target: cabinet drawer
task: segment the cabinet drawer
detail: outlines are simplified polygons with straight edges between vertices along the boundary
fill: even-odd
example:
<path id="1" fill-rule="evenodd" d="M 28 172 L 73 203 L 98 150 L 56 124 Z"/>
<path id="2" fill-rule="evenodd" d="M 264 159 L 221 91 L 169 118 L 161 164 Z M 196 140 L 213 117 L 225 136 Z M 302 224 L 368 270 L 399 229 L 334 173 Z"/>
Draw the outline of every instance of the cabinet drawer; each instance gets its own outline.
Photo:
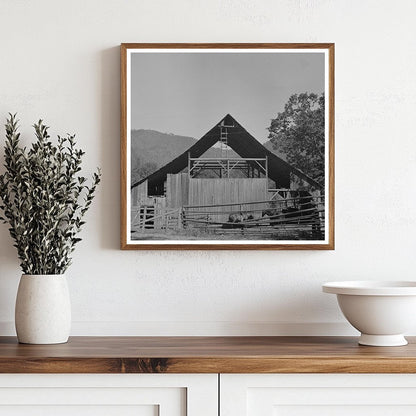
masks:
<path id="1" fill-rule="evenodd" d="M 220 378 L 220 396 L 221 416 L 345 416 L 349 415 L 384 416 L 412 416 L 416 414 L 416 375 L 376 374 L 372 375 L 352 374 L 287 374 L 283 375 L 271 374 L 262 375 L 240 374 L 229 375 L 223 373 Z"/>
<path id="2" fill-rule="evenodd" d="M 1 374 L 0 379 L 0 416 L 9 416 L 118 416 L 218 416 L 218 376 L 214 374 L 201 375 L 195 374 L 190 375 L 180 374 L 127 374 L 105 375 L 85 374 L 62 374 L 58 375 L 40 374 Z"/>

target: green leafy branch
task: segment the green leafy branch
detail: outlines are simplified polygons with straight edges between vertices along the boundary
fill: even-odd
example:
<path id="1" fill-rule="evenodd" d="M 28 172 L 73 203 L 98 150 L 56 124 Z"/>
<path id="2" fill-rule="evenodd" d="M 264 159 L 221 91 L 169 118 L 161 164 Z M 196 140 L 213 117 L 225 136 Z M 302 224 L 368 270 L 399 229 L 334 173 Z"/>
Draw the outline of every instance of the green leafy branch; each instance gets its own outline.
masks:
<path id="1" fill-rule="evenodd" d="M 36 140 L 28 150 L 20 145 L 20 137 L 16 115 L 10 114 L 5 126 L 6 140 L 4 149 L 5 173 L 0 176 L 0 220 L 10 225 L 9 231 L 17 249 L 22 271 L 26 274 L 64 274 L 71 263 L 71 255 L 76 245 L 81 239 L 77 237 L 85 222 L 83 218 L 90 207 L 101 179 L 101 172 L 99 168 L 93 175 L 89 185 L 87 179 L 80 175 L 83 151 L 76 148 L 75 136 L 69 134 L 65 137 L 58 136 L 57 146 L 49 140 L 48 128 L 41 119 L 34 125 Z"/>

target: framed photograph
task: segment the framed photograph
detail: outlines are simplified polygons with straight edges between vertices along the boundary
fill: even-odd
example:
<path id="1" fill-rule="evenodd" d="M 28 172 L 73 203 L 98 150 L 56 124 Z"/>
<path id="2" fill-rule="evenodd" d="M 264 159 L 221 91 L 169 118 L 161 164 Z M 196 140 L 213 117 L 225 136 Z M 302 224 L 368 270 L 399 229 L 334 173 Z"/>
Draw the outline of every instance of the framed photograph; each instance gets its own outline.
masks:
<path id="1" fill-rule="evenodd" d="M 227 250 L 300 249 L 327 250 L 334 249 L 334 44 L 121 44 L 121 249 L 216 249 Z"/>

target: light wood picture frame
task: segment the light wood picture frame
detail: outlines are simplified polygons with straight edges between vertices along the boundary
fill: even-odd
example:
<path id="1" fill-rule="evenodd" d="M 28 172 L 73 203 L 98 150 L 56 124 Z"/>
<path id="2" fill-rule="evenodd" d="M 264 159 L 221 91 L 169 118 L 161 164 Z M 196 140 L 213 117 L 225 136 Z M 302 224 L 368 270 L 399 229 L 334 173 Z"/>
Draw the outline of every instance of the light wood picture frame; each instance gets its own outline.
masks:
<path id="1" fill-rule="evenodd" d="M 121 248 L 127 250 L 333 250 L 334 243 L 334 43 L 174 43 L 123 43 L 121 49 Z"/>

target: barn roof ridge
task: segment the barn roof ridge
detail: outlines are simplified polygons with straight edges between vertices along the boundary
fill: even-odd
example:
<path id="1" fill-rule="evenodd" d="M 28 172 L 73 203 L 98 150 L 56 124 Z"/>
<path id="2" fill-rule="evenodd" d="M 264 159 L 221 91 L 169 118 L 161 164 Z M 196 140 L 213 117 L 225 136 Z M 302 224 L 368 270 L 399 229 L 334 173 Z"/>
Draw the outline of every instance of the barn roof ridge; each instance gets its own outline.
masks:
<path id="1" fill-rule="evenodd" d="M 148 180 L 149 186 L 162 183 L 166 180 L 167 174 L 177 174 L 188 166 L 188 157 L 194 158 L 198 158 L 219 141 L 220 137 L 218 128 L 223 123 L 227 126 L 233 125 L 228 132 L 227 144 L 231 148 L 242 158 L 268 158 L 268 177 L 278 183 L 283 181 L 287 183 L 290 173 L 294 174 L 316 188 L 323 189 L 322 185 L 272 152 L 250 134 L 232 115 L 228 113 L 193 145 L 184 152 L 151 174 L 130 186 L 133 188 Z"/>

